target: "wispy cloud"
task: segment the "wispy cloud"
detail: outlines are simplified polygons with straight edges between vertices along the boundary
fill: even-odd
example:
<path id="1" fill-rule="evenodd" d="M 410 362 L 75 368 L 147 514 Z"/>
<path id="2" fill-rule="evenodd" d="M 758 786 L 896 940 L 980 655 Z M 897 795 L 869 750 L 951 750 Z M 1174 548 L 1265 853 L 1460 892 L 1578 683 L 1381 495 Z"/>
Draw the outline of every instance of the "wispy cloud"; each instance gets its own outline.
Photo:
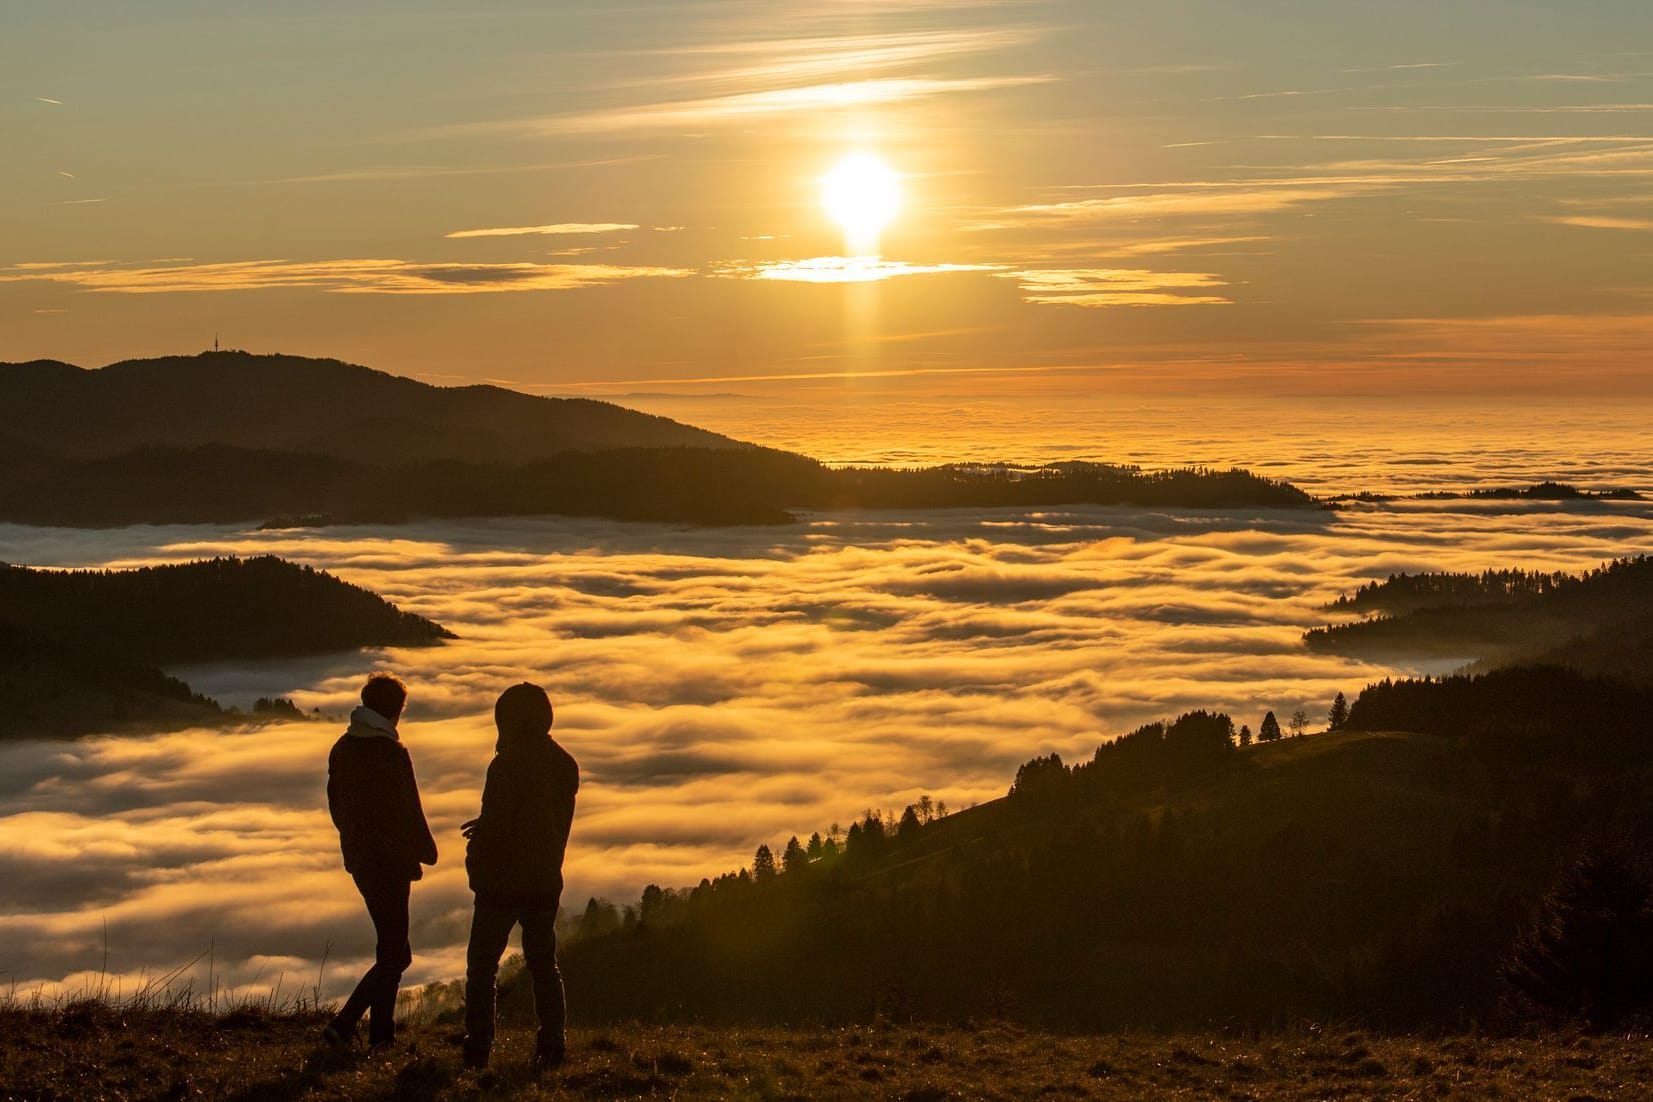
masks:
<path id="1" fill-rule="evenodd" d="M 452 239 L 538 235 L 564 235 L 597 234 L 635 230 L 639 228 L 637 224 L 605 223 L 560 223 L 546 225 L 502 228 L 491 228 L 456 231 L 445 234 L 445 238 Z"/>
<path id="2" fill-rule="evenodd" d="M 1587 228 L 1612 230 L 1653 231 L 1653 218 L 1634 218 L 1594 215 L 1547 216 L 1544 220 L 1559 224 Z"/>
<path id="3" fill-rule="evenodd" d="M 1040 32 L 1030 27 L 989 27 L 951 30 L 919 30 L 860 35 L 830 35 L 721 41 L 631 52 L 625 56 L 649 58 L 656 66 L 661 58 L 738 60 L 698 70 L 650 77 L 620 85 L 637 87 L 699 85 L 750 86 L 754 84 L 812 82 L 850 74 L 860 75 L 919 64 L 931 66 L 944 59 L 983 53 L 1029 43 L 1040 37 Z"/>
<path id="4" fill-rule="evenodd" d="M 1012 208 L 1007 219 L 977 227 L 988 228 L 1037 220 L 1093 221 L 1272 213 L 1304 204 L 1339 198 L 1370 184 L 1367 180 L 1324 180 L 1317 186 L 1306 186 L 1294 181 L 1250 181 L 1193 185 L 1190 190 L 1176 190 L 1098 197 Z"/>
<path id="5" fill-rule="evenodd" d="M 1050 76 L 999 76 L 995 77 L 893 77 L 825 83 L 603 109 L 588 112 L 466 124 L 438 129 L 437 134 L 491 133 L 553 134 L 667 129 L 756 120 L 790 113 L 889 105 L 947 95 L 1004 89 L 1046 83 L 1056 79 Z"/>
<path id="6" fill-rule="evenodd" d="M 240 180 L 214 181 L 202 186 L 225 187 L 261 186 L 287 184 L 375 182 L 432 178 L 520 174 L 633 163 L 658 159 L 659 154 L 636 154 L 626 156 L 574 161 L 564 161 L 503 165 L 411 165 L 368 167 L 294 176 Z"/>
<path id="7" fill-rule="evenodd" d="M 874 257 L 853 257 L 830 256 L 806 259 L 759 262 L 732 261 L 716 265 L 711 269 L 714 277 L 816 283 L 836 283 L 869 282 L 907 276 L 967 272 L 987 272 L 1003 270 L 1004 265 L 943 263 L 917 264 Z"/>
<path id="8" fill-rule="evenodd" d="M 1164 272 L 1135 269 L 1069 268 L 1024 270 L 1004 274 L 1006 278 L 1016 279 L 1026 302 L 1035 304 L 1083 307 L 1229 305 L 1233 300 L 1221 295 L 1206 293 L 1209 289 L 1228 286 L 1224 278 L 1210 273 Z"/>
<path id="9" fill-rule="evenodd" d="M 1269 236 L 1250 235 L 1244 236 L 1192 237 L 1169 237 L 1111 245 L 1105 250 L 1114 255 L 1127 257 L 1153 255 L 1193 250 L 1203 250 L 1237 244 L 1248 244 L 1272 240 Z"/>
<path id="10" fill-rule="evenodd" d="M 1347 68 L 1338 71 L 1348 74 L 1392 71 L 1403 70 L 1422 70 L 1453 67 L 1463 64 L 1459 62 L 1415 62 L 1395 64 L 1384 66 L 1356 68 Z"/>
<path id="11" fill-rule="evenodd" d="M 63 101 L 48 97 L 34 96 L 33 99 L 37 102 L 52 105 L 63 105 Z"/>
<path id="12" fill-rule="evenodd" d="M 692 275 L 691 271 L 675 268 L 584 264 L 497 263 L 493 264 L 437 264 L 385 259 L 343 259 L 304 262 L 269 260 L 157 266 L 47 267 L 16 266 L 0 269 L 0 282 L 46 280 L 90 291 L 130 294 L 185 293 L 304 288 L 340 293 L 437 294 L 567 290 L 648 278 L 677 278 Z"/>

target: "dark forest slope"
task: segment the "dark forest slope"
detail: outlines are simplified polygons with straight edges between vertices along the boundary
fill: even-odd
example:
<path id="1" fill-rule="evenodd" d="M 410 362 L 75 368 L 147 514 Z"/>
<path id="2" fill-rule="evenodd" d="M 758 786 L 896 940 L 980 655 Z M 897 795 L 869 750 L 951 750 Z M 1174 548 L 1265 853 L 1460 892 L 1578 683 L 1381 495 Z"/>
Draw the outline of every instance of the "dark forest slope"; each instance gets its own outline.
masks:
<path id="1" fill-rule="evenodd" d="M 1008 797 L 942 818 L 862 819 L 839 844 L 760 852 L 751 868 L 678 891 L 650 888 L 630 915 L 589 903 L 562 957 L 571 1000 L 608 1019 L 847 1020 L 870 1011 L 955 1020 L 1003 1011 L 1068 1027 L 1269 1027 L 1297 1021 L 1357 1021 L 1388 1027 L 1485 1023 L 1510 1009 L 1507 963 L 1537 904 L 1579 850 L 1602 838 L 1648 837 L 1652 789 L 1641 695 L 1564 672 L 1511 673 L 1474 681 L 1376 686 L 1355 703 L 1356 722 L 1389 730 L 1350 730 L 1241 748 L 1226 738 L 1226 717 L 1200 714 L 1142 729 L 1073 769 L 1049 757 L 1027 763 Z M 1653 880 L 1619 889 L 1634 917 L 1653 902 Z"/>
<path id="2" fill-rule="evenodd" d="M 1643 556 L 1615 561 L 1577 575 L 1511 570 L 1464 573 L 1401 574 L 1368 585 L 1334 603 L 1333 609 L 1379 613 L 1371 618 L 1309 631 L 1304 638 L 1310 649 L 1357 656 L 1432 655 L 1482 658 L 1485 666 L 1519 662 L 1566 665 L 1579 670 L 1653 684 L 1653 558 Z"/>
<path id="3" fill-rule="evenodd" d="M 440 459 L 519 463 L 564 451 L 627 447 L 736 447 L 730 438 L 600 401 L 536 397 L 494 386 L 442 387 L 335 360 L 226 351 L 116 363 L 90 371 L 54 361 L 0 364 L 0 408 L 7 410 L 7 435 L 67 459 L 107 458 L 148 444 L 186 449 L 209 443 L 328 456 L 374 466 Z"/>
<path id="4" fill-rule="evenodd" d="M 129 727 L 169 727 L 218 719 L 220 708 L 156 667 L 193 662 L 312 654 L 370 646 L 433 644 L 452 636 L 438 624 L 396 608 L 373 593 L 311 568 L 267 556 L 246 560 L 231 558 L 128 570 L 45 571 L 0 564 L 0 737 L 64 736 Z"/>

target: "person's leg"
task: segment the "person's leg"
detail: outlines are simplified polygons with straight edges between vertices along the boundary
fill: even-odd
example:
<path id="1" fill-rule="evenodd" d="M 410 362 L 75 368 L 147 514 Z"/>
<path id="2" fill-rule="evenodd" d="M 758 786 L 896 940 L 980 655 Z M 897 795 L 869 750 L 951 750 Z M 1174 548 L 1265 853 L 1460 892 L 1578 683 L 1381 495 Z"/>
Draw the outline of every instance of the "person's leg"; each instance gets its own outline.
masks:
<path id="1" fill-rule="evenodd" d="M 548 906 L 525 908 L 521 914 L 522 938 L 525 966 L 530 975 L 539 1028 L 535 1062 L 542 1067 L 561 1063 L 565 1049 L 565 1031 L 566 1011 L 564 986 L 557 963 L 555 925 L 557 906 L 554 902 Z"/>
<path id="2" fill-rule="evenodd" d="M 369 1036 L 370 1045 L 389 1044 L 395 1036 L 394 1013 L 401 977 L 411 963 L 409 904 L 410 881 L 396 878 L 375 886 L 371 894 L 364 893 L 377 935 L 375 963 L 373 971 L 377 973 L 371 994 Z"/>
<path id="3" fill-rule="evenodd" d="M 478 902 L 474 909 L 467 952 L 464 1059 L 471 1066 L 485 1066 L 494 1036 L 496 985 L 499 960 L 508 943 L 510 932 L 517 919 L 516 909 L 485 906 Z"/>
<path id="4" fill-rule="evenodd" d="M 363 898 L 376 932 L 375 963 L 364 974 L 328 1028 L 330 1042 L 337 1044 L 348 1043 L 362 1017 L 372 1008 L 383 1003 L 383 991 L 389 986 L 390 1011 L 382 1015 L 385 1031 L 393 1035 L 392 1023 L 395 995 L 401 975 L 412 959 L 408 940 L 408 881 L 355 877 L 355 882 Z M 376 1035 L 380 1028 L 376 1025 L 371 1028 Z"/>

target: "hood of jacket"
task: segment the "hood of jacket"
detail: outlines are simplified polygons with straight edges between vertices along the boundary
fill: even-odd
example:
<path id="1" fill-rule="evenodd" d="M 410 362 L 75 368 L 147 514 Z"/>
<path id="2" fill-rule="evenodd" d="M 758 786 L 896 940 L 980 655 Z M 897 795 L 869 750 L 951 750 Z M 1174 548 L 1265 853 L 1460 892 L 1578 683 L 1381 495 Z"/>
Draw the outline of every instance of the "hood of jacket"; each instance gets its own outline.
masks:
<path id="1" fill-rule="evenodd" d="M 363 706 L 353 709 L 346 735 L 362 738 L 386 738 L 392 741 L 400 741 L 396 724 L 371 708 Z"/>

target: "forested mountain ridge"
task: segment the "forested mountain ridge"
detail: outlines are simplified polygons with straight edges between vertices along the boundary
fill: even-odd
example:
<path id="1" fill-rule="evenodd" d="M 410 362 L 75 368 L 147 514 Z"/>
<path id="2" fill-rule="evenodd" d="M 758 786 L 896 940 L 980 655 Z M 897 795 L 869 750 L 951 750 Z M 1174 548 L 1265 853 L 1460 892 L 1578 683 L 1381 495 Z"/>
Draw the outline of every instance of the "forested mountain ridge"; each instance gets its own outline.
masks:
<path id="1" fill-rule="evenodd" d="M 116 456 L 148 444 L 181 449 L 216 443 L 246 448 L 323 455 L 378 467 L 441 459 L 519 463 L 567 451 L 627 447 L 740 447 L 738 442 L 711 432 L 595 400 L 538 397 L 490 385 L 442 387 L 337 360 L 225 351 L 125 361 L 90 370 L 55 361 L 0 363 L 0 407 L 8 411 L 7 435 L 66 460 Z"/>
<path id="2" fill-rule="evenodd" d="M 422 517 L 560 514 L 697 524 L 772 524 L 792 522 L 795 510 L 1020 507 L 1089 503 L 1185 508 L 1316 508 L 1317 501 L 1294 487 L 1237 470 L 1184 469 L 1154 472 L 1109 464 L 955 465 L 918 470 L 831 469 L 806 456 L 734 442 L 723 436 L 601 402 L 536 397 L 488 386 L 444 388 L 330 360 L 226 352 L 120 363 L 91 372 L 53 361 L 0 365 L 0 405 L 13 415 L 0 447 L 0 520 L 28 524 L 100 527 L 148 523 L 259 523 L 275 519 L 391 523 Z"/>
<path id="3" fill-rule="evenodd" d="M 1314 500 L 1294 487 L 1240 471 L 1181 470 L 1153 472 L 1096 463 L 1037 469 L 945 467 L 924 470 L 832 469 L 804 456 L 765 448 L 630 448 L 568 452 L 522 464 L 483 464 L 444 460 L 381 468 L 328 457 L 209 444 L 190 449 L 148 446 L 120 456 L 82 461 L 17 462 L 0 465 L 0 520 L 31 524 L 100 527 L 147 523 L 251 523 L 304 516 L 334 523 L 396 523 L 419 517 L 502 516 L 553 514 L 692 524 L 785 524 L 795 520 L 792 510 L 1032 507 L 1084 503 L 1196 508 L 1313 508 Z"/>
<path id="4" fill-rule="evenodd" d="M 222 719 L 218 705 L 156 667 L 193 662 L 316 654 L 368 646 L 423 646 L 453 637 L 437 623 L 398 609 L 371 592 L 314 569 L 266 555 L 250 559 L 228 558 L 125 570 L 39 570 L 0 563 L 0 737 L 67 736 L 121 727 L 172 726 Z"/>
<path id="5" fill-rule="evenodd" d="M 1325 734 L 1242 747 L 1226 715 L 1197 712 L 1099 747 L 1092 760 L 1070 767 L 1052 755 L 1028 761 L 1004 798 L 943 817 L 923 799 L 898 819 L 871 812 L 844 832 L 759 849 L 750 867 L 677 890 L 652 886 L 626 911 L 593 899 L 577 915 L 562 955 L 571 1001 L 597 1020 L 844 1021 L 874 1013 L 951 1021 L 1003 1013 L 1066 1027 L 1266 1028 L 1304 1021 L 1347 1021 L 1388 1028 L 1470 1025 L 1530 1013 L 1578 1014 L 1602 1025 L 1653 1003 L 1653 970 L 1610 957 L 1617 923 L 1634 932 L 1653 903 L 1653 880 L 1633 841 L 1653 836 L 1646 734 L 1638 725 L 1646 694 L 1564 671 L 1510 671 L 1482 678 L 1376 685 L 1360 696 L 1345 727 Z M 1585 931 L 1552 944 L 1553 930 Z M 1578 888 L 1586 866 L 1599 880 Z M 1575 923 L 1568 906 L 1593 916 Z"/>

